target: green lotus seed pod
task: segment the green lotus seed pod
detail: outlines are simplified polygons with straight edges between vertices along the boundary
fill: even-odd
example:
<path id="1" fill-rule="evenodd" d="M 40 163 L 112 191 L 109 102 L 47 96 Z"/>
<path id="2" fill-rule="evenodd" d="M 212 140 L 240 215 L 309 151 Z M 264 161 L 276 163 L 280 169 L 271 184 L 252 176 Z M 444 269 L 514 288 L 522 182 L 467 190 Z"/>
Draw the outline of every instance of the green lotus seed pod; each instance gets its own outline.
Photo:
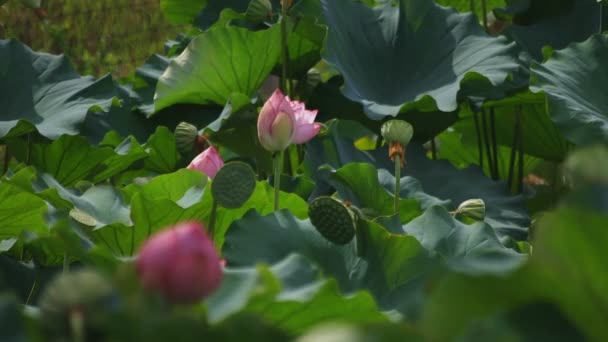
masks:
<path id="1" fill-rule="evenodd" d="M 382 125 L 381 129 L 381 133 L 385 141 L 389 143 L 397 142 L 403 145 L 407 145 L 412 138 L 414 133 L 413 128 L 408 122 L 401 120 L 389 120 Z"/>
<path id="2" fill-rule="evenodd" d="M 180 122 L 176 127 L 174 132 L 176 143 L 177 148 L 179 152 L 184 153 L 191 152 L 195 145 L 198 136 L 198 132 L 197 127 L 189 123 L 185 122 Z"/>
<path id="3" fill-rule="evenodd" d="M 579 149 L 570 154 L 567 158 L 564 164 L 564 174 L 572 186 L 576 187 L 586 185 L 608 185 L 608 147 L 601 145 L 595 145 Z"/>
<path id="4" fill-rule="evenodd" d="M 255 173 L 249 165 L 243 162 L 235 161 L 225 164 L 218 172 L 212 182 L 211 187 L 212 194 L 216 202 L 220 205 L 226 208 L 240 208 L 250 197 L 254 190 L 256 183 Z"/>
<path id="5" fill-rule="evenodd" d="M 456 213 L 465 217 L 472 219 L 476 221 L 483 221 L 485 217 L 486 208 L 485 203 L 482 199 L 470 199 L 461 203 L 457 208 Z"/>
<path id="6" fill-rule="evenodd" d="M 252 0 L 249 4 L 245 15 L 247 20 L 253 22 L 258 23 L 262 22 L 270 17 L 272 10 L 272 5 L 270 0 Z"/>
<path id="7" fill-rule="evenodd" d="M 72 320 L 77 317 L 80 322 L 81 333 L 88 334 L 99 332 L 95 327 L 97 320 L 105 313 L 109 313 L 116 302 L 116 296 L 113 286 L 107 278 L 92 270 L 81 269 L 76 271 L 60 274 L 49 283 L 42 293 L 40 301 L 40 316 L 42 325 L 49 333 L 58 335 L 69 336 L 70 325 L 74 323 Z"/>
<path id="8" fill-rule="evenodd" d="M 356 220 L 353 212 L 339 201 L 331 197 L 319 197 L 312 201 L 309 207 L 308 212 L 311 222 L 320 234 L 328 240 L 336 244 L 341 245 L 347 244 L 354 238 L 356 230 Z"/>

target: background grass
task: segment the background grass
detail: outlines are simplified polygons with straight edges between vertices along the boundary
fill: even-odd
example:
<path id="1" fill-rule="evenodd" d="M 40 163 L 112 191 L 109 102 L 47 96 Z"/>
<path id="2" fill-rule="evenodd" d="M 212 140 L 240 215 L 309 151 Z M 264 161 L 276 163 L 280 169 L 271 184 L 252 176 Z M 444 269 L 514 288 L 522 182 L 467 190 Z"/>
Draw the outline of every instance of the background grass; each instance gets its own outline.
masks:
<path id="1" fill-rule="evenodd" d="M 36 10 L 28 8 L 17 1 L 10 1 L 0 8 L 0 38 L 15 38 L 28 45 L 34 50 L 67 55 L 80 73 L 99 76 L 109 72 L 118 78 L 126 76 L 139 66 L 151 55 L 163 51 L 163 43 L 186 28 L 170 24 L 164 19 L 159 7 L 159 0 L 43 0 L 41 8 Z"/>

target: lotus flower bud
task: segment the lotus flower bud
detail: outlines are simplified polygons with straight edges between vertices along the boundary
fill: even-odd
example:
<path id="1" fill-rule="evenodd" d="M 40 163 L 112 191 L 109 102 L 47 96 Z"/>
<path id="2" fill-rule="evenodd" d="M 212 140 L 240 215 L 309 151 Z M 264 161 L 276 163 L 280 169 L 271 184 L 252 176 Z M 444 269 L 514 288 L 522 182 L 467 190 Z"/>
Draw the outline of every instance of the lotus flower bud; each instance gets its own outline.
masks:
<path id="1" fill-rule="evenodd" d="M 389 143 L 397 142 L 403 145 L 407 145 L 410 141 L 413 136 L 414 131 L 412 126 L 408 122 L 401 120 L 389 120 L 382 125 L 381 129 L 381 133 L 385 141 Z"/>
<path id="2" fill-rule="evenodd" d="M 470 199 L 461 203 L 457 208 L 456 213 L 468 218 L 478 221 L 483 221 L 485 217 L 485 210 L 486 212 L 485 202 L 481 199 Z"/>
<path id="3" fill-rule="evenodd" d="M 212 146 L 211 146 L 194 158 L 187 168 L 190 169 L 197 170 L 206 174 L 209 178 L 213 179 L 217 173 L 222 167 L 224 163 L 221 157 L 216 149 Z"/>
<path id="4" fill-rule="evenodd" d="M 265 149 L 271 152 L 279 152 L 284 150 L 291 144 L 301 144 L 310 140 L 319 132 L 321 125 L 313 122 L 318 112 L 306 110 L 304 104 L 297 101 L 292 101 L 278 89 L 277 89 L 265 103 L 259 114 L 257 126 L 258 130 L 258 137 L 261 144 Z"/>
<path id="5" fill-rule="evenodd" d="M 180 122 L 176 127 L 174 133 L 176 144 L 178 151 L 183 153 L 187 153 L 191 151 L 195 146 L 198 135 L 198 131 L 197 127 L 189 123 L 185 122 Z"/>
<path id="6" fill-rule="evenodd" d="M 211 240 L 207 237 L 202 225 L 196 222 L 185 222 L 157 233 L 147 240 L 140 250 L 136 265 L 138 276 L 145 290 L 161 294 L 167 301 L 174 303 L 195 303 L 206 297 L 219 287 L 222 276 L 221 259 Z"/>

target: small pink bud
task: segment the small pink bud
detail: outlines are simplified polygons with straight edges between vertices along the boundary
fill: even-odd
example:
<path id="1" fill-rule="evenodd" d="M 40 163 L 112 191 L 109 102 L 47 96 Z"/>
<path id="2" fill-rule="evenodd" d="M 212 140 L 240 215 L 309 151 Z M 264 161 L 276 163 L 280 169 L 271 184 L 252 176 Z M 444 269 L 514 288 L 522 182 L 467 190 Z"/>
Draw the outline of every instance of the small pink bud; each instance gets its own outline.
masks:
<path id="1" fill-rule="evenodd" d="M 277 152 L 285 150 L 291 144 L 301 144 L 306 142 L 313 138 L 320 130 L 320 124 L 313 123 L 318 111 L 306 110 L 304 104 L 297 101 L 292 101 L 278 89 L 277 89 L 265 103 L 259 114 L 258 121 L 258 133 L 259 141 L 265 149 L 271 152 Z"/>
<path id="2" fill-rule="evenodd" d="M 211 146 L 194 158 L 187 168 L 197 170 L 206 174 L 209 178 L 213 179 L 219 170 L 224 164 L 223 160 L 216 149 L 212 146 Z"/>
<path id="3" fill-rule="evenodd" d="M 212 242 L 204 231 L 202 225 L 197 222 L 184 222 L 157 233 L 148 239 L 139 251 L 136 267 L 139 278 L 144 288 L 148 291 L 159 293 L 171 303 L 195 303 L 206 297 L 219 287 L 222 276 L 222 268 L 219 255 Z"/>

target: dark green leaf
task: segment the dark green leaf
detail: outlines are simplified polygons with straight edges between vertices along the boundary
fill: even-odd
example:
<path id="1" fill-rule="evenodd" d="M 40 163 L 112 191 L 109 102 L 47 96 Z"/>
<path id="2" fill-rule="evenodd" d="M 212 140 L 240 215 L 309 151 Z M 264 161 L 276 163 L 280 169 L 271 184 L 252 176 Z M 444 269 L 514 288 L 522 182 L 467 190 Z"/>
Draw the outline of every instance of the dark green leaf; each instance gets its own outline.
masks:
<path id="1" fill-rule="evenodd" d="M 398 6 L 391 1 L 385 1 L 373 8 L 361 3 L 350 0 L 322 0 L 323 10 L 329 28 L 324 57 L 332 65 L 339 69 L 345 79 L 344 93 L 347 97 L 364 105 L 366 113 L 374 119 L 397 115 L 402 106 L 420 101 L 428 95 L 440 111 L 449 112 L 457 110 L 457 96 L 480 95 L 459 92 L 460 87 L 484 84 L 485 88 L 503 84 L 509 74 L 518 69 L 515 46 L 507 44 L 506 39 L 489 37 L 485 34 L 471 14 L 459 14 L 454 10 L 441 7 L 429 0 L 400 1 Z"/>

